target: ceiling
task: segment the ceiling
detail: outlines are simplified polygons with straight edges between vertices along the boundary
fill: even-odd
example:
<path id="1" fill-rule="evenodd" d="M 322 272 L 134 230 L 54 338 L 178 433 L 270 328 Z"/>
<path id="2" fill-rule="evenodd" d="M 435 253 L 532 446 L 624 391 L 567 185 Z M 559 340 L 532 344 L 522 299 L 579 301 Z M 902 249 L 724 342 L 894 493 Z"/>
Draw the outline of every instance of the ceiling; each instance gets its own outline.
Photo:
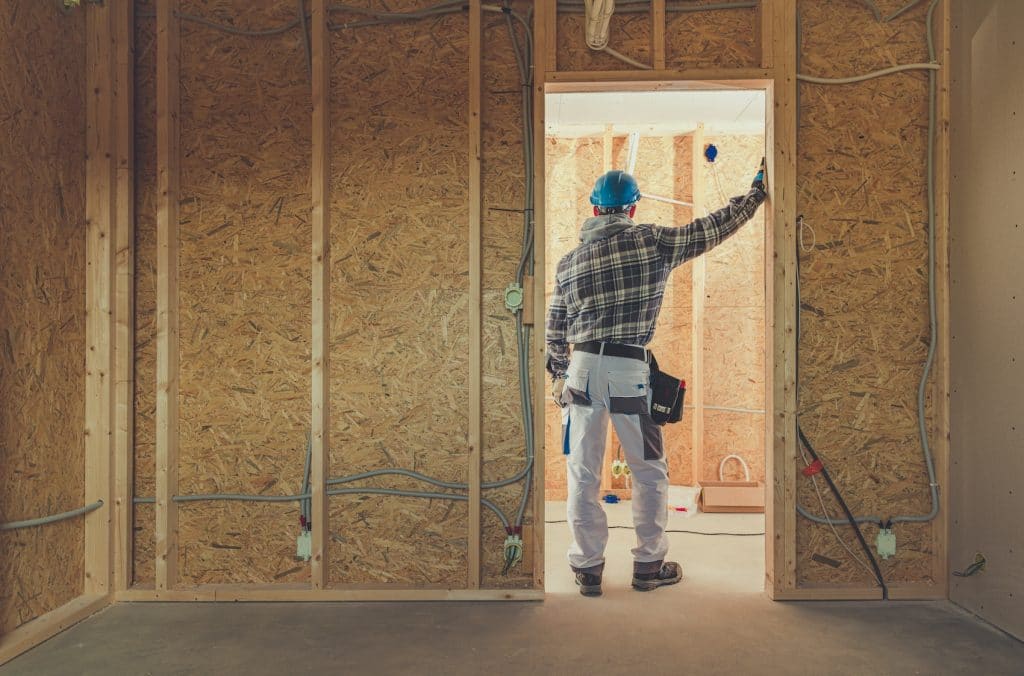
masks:
<path id="1" fill-rule="evenodd" d="M 593 136 L 604 134 L 606 125 L 611 124 L 615 134 L 624 134 L 636 131 L 644 135 L 666 136 L 688 134 L 703 122 L 706 134 L 740 134 L 763 133 L 765 124 L 765 96 L 762 90 L 723 90 L 715 91 L 603 92 L 597 93 L 555 93 L 546 95 L 546 132 L 547 136 L 568 137 Z"/>

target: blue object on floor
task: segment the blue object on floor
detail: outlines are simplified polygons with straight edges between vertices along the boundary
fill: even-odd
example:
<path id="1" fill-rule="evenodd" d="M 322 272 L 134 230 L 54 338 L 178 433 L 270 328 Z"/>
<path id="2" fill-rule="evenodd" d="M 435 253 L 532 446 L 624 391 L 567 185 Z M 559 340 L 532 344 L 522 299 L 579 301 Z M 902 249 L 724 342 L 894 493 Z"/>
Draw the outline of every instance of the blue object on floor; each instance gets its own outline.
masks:
<path id="1" fill-rule="evenodd" d="M 608 494 L 603 497 L 603 502 L 610 504 L 614 504 L 619 502 L 618 496 L 614 494 Z"/>
<path id="2" fill-rule="evenodd" d="M 705 157 L 709 163 L 714 163 L 718 154 L 718 148 L 713 144 L 708 144 L 704 152 Z"/>

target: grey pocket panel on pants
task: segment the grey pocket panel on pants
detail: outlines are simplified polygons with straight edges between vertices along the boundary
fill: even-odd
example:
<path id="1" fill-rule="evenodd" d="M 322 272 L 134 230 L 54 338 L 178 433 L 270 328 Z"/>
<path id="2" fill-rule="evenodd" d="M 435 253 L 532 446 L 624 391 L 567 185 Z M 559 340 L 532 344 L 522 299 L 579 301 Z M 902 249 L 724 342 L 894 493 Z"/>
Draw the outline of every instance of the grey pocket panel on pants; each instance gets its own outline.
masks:
<path id="1" fill-rule="evenodd" d="M 661 427 L 657 425 L 648 413 L 640 416 L 640 422 L 644 444 L 644 460 L 661 460 L 664 456 L 662 433 Z"/>
<path id="2" fill-rule="evenodd" d="M 623 414 L 649 414 L 648 401 L 646 396 L 621 397 L 611 396 L 609 399 L 609 412 Z"/>

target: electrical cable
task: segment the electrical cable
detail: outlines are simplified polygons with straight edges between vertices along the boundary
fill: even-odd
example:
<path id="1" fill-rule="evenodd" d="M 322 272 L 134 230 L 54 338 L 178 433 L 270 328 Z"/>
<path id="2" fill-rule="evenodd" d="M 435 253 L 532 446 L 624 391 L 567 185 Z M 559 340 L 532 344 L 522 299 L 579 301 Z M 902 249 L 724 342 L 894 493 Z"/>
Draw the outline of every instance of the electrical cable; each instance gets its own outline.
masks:
<path id="1" fill-rule="evenodd" d="M 861 82 L 883 76 L 910 70 L 939 70 L 941 66 L 935 63 L 915 63 L 911 64 L 899 65 L 859 75 L 841 78 L 831 78 L 821 77 L 803 74 L 798 74 L 796 78 L 800 81 L 822 84 L 848 84 Z"/>
<path id="2" fill-rule="evenodd" d="M 32 527 L 42 526 L 66 520 L 87 514 L 100 508 L 104 504 L 102 500 L 99 500 L 79 508 L 63 512 L 42 517 L 5 523 L 0 523 L 0 531 L 9 531 Z"/>
<path id="3" fill-rule="evenodd" d="M 856 563 L 862 566 L 868 573 L 872 577 L 876 577 L 873 569 L 858 555 L 851 549 L 843 539 L 833 523 L 828 523 L 829 526 L 837 541 Z M 823 513 L 828 513 L 824 500 L 823 495 L 817 480 L 817 474 L 811 476 L 812 483 L 817 497 Z M 807 458 L 802 443 L 797 445 L 805 467 L 809 467 L 811 463 Z"/>
<path id="4" fill-rule="evenodd" d="M 172 501 L 178 503 L 217 501 L 264 502 L 299 502 L 312 498 L 312 493 L 307 492 L 293 495 L 262 495 L 215 493 L 211 494 L 194 494 L 173 496 Z M 460 501 L 468 501 L 468 496 L 457 494 L 405 490 L 399 489 L 368 487 L 357 487 L 353 488 L 330 489 L 325 492 L 327 496 L 369 494 Z M 490 500 L 482 498 L 481 503 L 497 515 L 503 526 L 509 528 L 509 521 L 502 511 Z M 133 504 L 154 504 L 157 500 L 153 497 L 134 497 Z M 78 514 L 68 512 L 72 517 Z M 56 515 L 65 518 L 71 518 L 68 516 Z M 95 506 L 88 510 L 99 508 Z"/>

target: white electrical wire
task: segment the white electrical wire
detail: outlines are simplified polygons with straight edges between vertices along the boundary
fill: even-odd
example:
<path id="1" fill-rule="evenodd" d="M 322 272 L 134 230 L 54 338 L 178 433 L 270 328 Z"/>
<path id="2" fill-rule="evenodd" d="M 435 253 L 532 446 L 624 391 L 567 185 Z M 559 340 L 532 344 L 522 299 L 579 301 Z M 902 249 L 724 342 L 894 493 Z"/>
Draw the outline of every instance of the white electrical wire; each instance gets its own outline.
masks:
<path id="1" fill-rule="evenodd" d="M 693 207 L 693 203 L 687 202 L 646 193 L 642 193 L 641 196 L 644 199 L 660 202 L 684 206 Z"/>
<path id="2" fill-rule="evenodd" d="M 731 454 L 724 457 L 720 463 L 718 473 L 719 477 L 719 481 L 725 482 L 724 473 L 725 466 L 729 460 L 735 460 L 740 463 L 744 471 L 745 477 L 744 482 L 751 482 L 751 476 L 749 467 L 746 461 L 740 456 L 735 454 Z"/>
<path id="3" fill-rule="evenodd" d="M 861 82 L 883 76 L 910 70 L 938 70 L 942 67 L 936 63 L 915 63 L 911 64 L 899 65 L 855 76 L 840 78 L 830 78 L 814 76 L 803 74 L 798 74 L 797 79 L 801 81 L 822 84 L 848 84 Z"/>

